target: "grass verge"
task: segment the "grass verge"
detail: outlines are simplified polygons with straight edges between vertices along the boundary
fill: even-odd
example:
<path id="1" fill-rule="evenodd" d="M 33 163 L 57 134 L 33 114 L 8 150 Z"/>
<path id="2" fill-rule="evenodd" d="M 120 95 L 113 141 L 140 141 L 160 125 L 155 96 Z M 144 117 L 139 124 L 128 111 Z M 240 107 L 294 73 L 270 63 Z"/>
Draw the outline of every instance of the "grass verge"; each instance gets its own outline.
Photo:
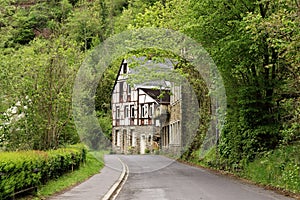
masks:
<path id="1" fill-rule="evenodd" d="M 251 162 L 247 163 L 240 163 L 242 164 L 238 170 L 227 169 L 226 171 L 219 169 L 223 169 L 223 167 L 217 156 L 215 147 L 204 153 L 200 158 L 193 160 L 186 161 L 192 164 L 206 168 L 215 170 L 220 172 L 223 174 L 227 174 L 235 176 L 235 177 L 245 179 L 249 181 L 254 184 L 262 186 L 266 188 L 274 190 L 286 195 L 291 196 L 295 198 L 300 200 L 300 142 L 290 145 L 282 146 L 275 150 L 263 153 L 257 156 L 255 160 Z M 200 150 L 194 153 L 201 156 Z"/>
<path id="2" fill-rule="evenodd" d="M 243 170 L 243 174 L 246 178 L 261 184 L 278 188 L 297 194 L 300 194 L 300 143 L 281 147 L 273 151 L 271 151 L 261 155 L 256 159 L 252 162 L 247 164 Z"/>
<path id="3" fill-rule="evenodd" d="M 38 190 L 37 195 L 34 197 L 26 197 L 20 199 L 22 200 L 43 200 L 52 195 L 58 194 L 71 188 L 86 180 L 93 175 L 99 173 L 100 169 L 102 169 L 104 165 L 103 156 L 108 152 L 88 152 L 87 157 L 86 163 L 84 163 L 80 169 L 64 175 L 59 178 L 58 179 L 49 181 L 46 185 L 41 186 Z"/>

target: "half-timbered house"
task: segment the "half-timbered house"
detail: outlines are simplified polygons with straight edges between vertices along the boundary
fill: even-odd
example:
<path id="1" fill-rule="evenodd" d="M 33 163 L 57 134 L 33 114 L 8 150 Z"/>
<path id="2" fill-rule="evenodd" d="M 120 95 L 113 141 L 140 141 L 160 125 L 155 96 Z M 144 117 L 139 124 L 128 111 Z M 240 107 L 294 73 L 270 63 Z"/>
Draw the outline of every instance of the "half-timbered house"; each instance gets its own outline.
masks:
<path id="1" fill-rule="evenodd" d="M 184 149 L 192 140 L 195 130 L 189 126 L 197 127 L 197 109 L 198 105 L 195 96 L 191 91 L 187 81 L 182 78 L 167 76 L 164 79 L 172 79 L 172 81 L 152 80 L 151 76 L 145 73 L 148 70 L 163 74 L 163 70 L 173 70 L 173 66 L 170 62 L 155 64 L 149 60 L 141 69 L 146 71 L 142 71 L 142 76 L 150 77 L 143 79 L 139 82 L 134 84 L 129 84 L 128 76 L 136 74 L 135 69 L 129 69 L 127 61 L 123 60 L 117 76 L 112 94 L 112 113 L 113 117 L 112 142 L 112 148 L 114 152 L 127 154 L 130 153 L 138 153 L 143 154 L 149 152 L 159 151 L 177 156 L 183 153 Z M 154 65 L 159 66 L 154 71 Z"/>
<path id="2" fill-rule="evenodd" d="M 170 101 L 170 82 L 166 81 L 151 81 L 147 83 L 143 83 L 131 85 L 128 82 L 128 75 L 135 72 L 128 68 L 128 64 L 126 60 L 123 60 L 118 73 L 112 93 L 112 103 L 111 101 L 113 125 L 112 134 L 112 148 L 115 153 L 138 153 L 142 154 L 159 149 L 160 141 L 160 128 L 163 120 L 166 121 L 161 117 L 166 115 Z"/>

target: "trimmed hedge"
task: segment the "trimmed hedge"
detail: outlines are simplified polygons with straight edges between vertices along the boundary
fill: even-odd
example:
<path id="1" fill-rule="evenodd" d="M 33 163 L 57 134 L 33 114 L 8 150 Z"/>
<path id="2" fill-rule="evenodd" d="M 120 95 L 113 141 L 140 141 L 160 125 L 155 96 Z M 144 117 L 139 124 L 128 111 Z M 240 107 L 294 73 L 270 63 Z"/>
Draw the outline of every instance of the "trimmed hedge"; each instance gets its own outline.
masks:
<path id="1" fill-rule="evenodd" d="M 69 147 L 56 150 L 46 151 L 31 151 L 9 152 L 0 152 L 0 199 L 8 199 L 16 193 L 20 191 L 46 183 L 48 180 L 57 178 L 67 172 L 72 171 L 78 168 L 81 163 L 85 162 L 87 150 L 83 145 L 74 145 Z"/>

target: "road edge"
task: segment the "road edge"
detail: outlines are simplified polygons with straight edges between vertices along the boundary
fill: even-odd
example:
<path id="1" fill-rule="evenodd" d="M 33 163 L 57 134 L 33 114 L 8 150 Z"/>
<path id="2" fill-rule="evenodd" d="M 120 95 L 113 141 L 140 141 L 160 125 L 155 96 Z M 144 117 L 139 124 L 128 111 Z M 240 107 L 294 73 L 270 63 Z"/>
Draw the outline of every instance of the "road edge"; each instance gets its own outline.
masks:
<path id="1" fill-rule="evenodd" d="M 118 158 L 122 165 L 122 172 L 118 179 L 109 190 L 102 199 L 103 200 L 114 200 L 116 198 L 123 186 L 126 181 L 129 174 L 129 170 L 127 165 L 118 157 Z"/>
<path id="2" fill-rule="evenodd" d="M 185 160 L 179 159 L 178 158 L 177 162 L 183 164 L 198 168 L 205 170 L 216 175 L 218 175 L 230 178 L 233 180 L 236 180 L 241 182 L 242 183 L 248 184 L 259 187 L 260 188 L 266 190 L 272 191 L 280 195 L 282 195 L 288 197 L 293 198 L 296 200 L 300 200 L 300 194 L 294 193 L 290 191 L 285 190 L 281 188 L 276 188 L 278 187 L 263 184 L 253 181 L 249 179 L 244 178 L 236 174 L 224 170 L 220 170 L 209 167 L 208 167 L 191 162 Z"/>

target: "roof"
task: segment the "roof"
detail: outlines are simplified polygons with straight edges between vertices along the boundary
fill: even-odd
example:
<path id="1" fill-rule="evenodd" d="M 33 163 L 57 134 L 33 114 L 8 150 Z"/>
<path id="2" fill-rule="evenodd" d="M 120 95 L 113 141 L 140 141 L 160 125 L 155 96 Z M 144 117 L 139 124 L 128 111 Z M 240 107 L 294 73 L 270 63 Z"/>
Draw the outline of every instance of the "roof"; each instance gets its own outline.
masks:
<path id="1" fill-rule="evenodd" d="M 143 89 L 147 94 L 158 102 L 162 99 L 162 104 L 169 103 L 170 101 L 170 96 L 168 92 L 171 85 L 170 81 L 165 80 L 164 73 L 166 74 L 170 72 L 174 67 L 170 60 L 166 59 L 164 61 L 166 62 L 156 62 L 152 60 L 146 60 L 146 57 L 138 57 L 140 58 L 133 57 L 132 60 L 128 60 L 123 59 L 120 65 L 114 84 L 111 94 L 112 95 L 120 75 L 123 64 L 126 63 L 141 62 L 137 66 L 129 69 L 127 73 L 138 76 L 139 73 L 144 76 L 141 78 L 139 77 L 140 80 L 133 84 L 136 89 Z M 160 98 L 160 94 L 159 90 L 164 91 L 163 99 Z M 151 76 L 146 75 L 150 73 L 159 75 L 157 77 Z"/>
<path id="2" fill-rule="evenodd" d="M 151 60 L 146 60 L 145 61 L 146 57 L 135 58 L 134 56 L 133 60 L 128 60 L 129 65 L 130 63 L 134 63 L 137 65 L 135 66 L 131 66 L 128 73 L 132 76 L 129 76 L 135 81 L 134 86 L 137 88 L 158 88 L 163 89 L 170 88 L 171 86 L 168 75 L 169 75 L 172 69 L 174 69 L 173 65 L 170 60 L 166 59 L 162 62 L 155 61 Z M 127 62 L 125 59 L 124 62 Z"/>
<path id="3" fill-rule="evenodd" d="M 142 90 L 152 98 L 158 102 L 158 103 L 163 104 L 169 104 L 170 102 L 170 95 L 169 90 L 165 90 L 151 89 L 142 88 Z"/>

